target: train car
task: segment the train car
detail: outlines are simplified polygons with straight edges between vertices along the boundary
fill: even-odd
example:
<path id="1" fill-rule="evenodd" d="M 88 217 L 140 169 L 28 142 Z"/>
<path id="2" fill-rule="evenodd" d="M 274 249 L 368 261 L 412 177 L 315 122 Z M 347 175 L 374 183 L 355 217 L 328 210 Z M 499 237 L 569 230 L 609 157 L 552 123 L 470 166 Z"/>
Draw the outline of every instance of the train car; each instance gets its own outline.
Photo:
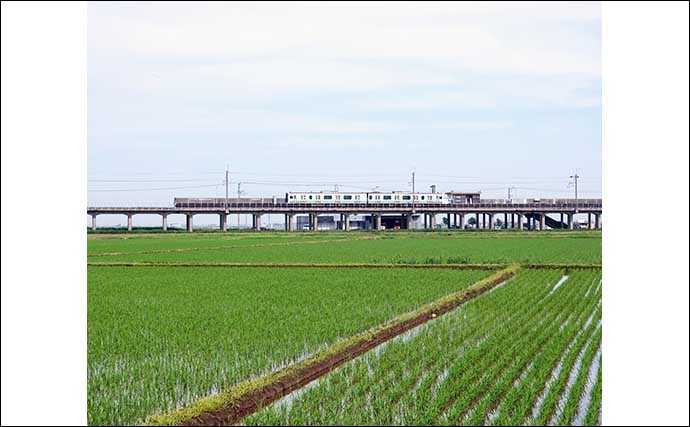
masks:
<path id="1" fill-rule="evenodd" d="M 401 192 L 381 192 L 359 193 L 321 192 L 288 192 L 285 199 L 286 203 L 319 204 L 333 204 L 342 203 L 365 204 L 450 204 L 448 196 L 442 193 L 421 193 Z"/>
<path id="2" fill-rule="evenodd" d="M 287 192 L 285 200 L 286 203 L 319 204 L 331 204 L 344 203 L 367 204 L 367 193 L 355 193 L 333 192 Z"/>
<path id="3" fill-rule="evenodd" d="M 421 193 L 401 192 L 392 192 L 388 193 L 380 192 L 374 192 L 372 193 L 367 193 L 367 197 L 368 203 L 374 203 L 413 204 L 450 204 L 448 197 L 442 193 Z"/>

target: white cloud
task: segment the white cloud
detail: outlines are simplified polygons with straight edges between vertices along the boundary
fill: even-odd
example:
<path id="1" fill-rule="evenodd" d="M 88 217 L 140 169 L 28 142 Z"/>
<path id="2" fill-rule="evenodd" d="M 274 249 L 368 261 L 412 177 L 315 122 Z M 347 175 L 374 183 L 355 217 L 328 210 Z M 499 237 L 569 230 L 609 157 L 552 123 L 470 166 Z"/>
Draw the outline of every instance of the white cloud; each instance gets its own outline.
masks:
<path id="1" fill-rule="evenodd" d="M 412 85 L 452 84 L 463 71 L 541 75 L 575 73 L 595 78 L 600 74 L 599 36 L 589 36 L 584 26 L 598 23 L 600 6 L 596 3 L 478 3 L 356 4 L 238 4 L 231 2 L 204 4 L 110 4 L 90 3 L 89 54 L 99 62 L 93 71 L 121 73 L 118 64 L 126 66 L 128 72 L 110 76 L 152 90 L 176 85 L 182 90 L 214 87 L 250 96 L 266 96 L 275 92 L 364 90 Z"/>

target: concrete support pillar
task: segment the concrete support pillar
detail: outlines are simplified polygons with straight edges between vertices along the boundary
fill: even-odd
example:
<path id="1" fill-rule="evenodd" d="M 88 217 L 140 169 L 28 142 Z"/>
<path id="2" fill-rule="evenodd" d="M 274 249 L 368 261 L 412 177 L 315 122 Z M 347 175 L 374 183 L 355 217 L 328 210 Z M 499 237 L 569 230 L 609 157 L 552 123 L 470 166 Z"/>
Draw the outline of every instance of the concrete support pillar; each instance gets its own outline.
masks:
<path id="1" fill-rule="evenodd" d="M 97 227 L 97 221 L 96 219 L 97 215 L 92 215 L 92 223 L 91 227 L 92 231 L 96 231 Z"/>
<path id="2" fill-rule="evenodd" d="M 186 228 L 188 232 L 192 232 L 193 230 L 193 215 L 191 214 L 186 214 Z"/>
<path id="3" fill-rule="evenodd" d="M 381 214 L 375 214 L 375 229 L 379 230 L 380 228 L 381 230 Z"/>
<path id="4" fill-rule="evenodd" d="M 540 231 L 546 230 L 545 229 L 545 220 L 546 214 L 542 213 L 540 216 Z"/>
<path id="5" fill-rule="evenodd" d="M 162 227 L 163 231 L 167 231 L 167 214 L 163 214 L 162 217 Z"/>
<path id="6" fill-rule="evenodd" d="M 132 227 L 133 219 L 133 215 L 129 214 L 127 216 L 127 225 L 128 231 L 132 231 L 133 225 Z"/>
<path id="7" fill-rule="evenodd" d="M 287 221 L 289 231 L 295 231 L 296 227 L 296 215 L 294 214 L 288 214 L 288 223 Z"/>
<path id="8" fill-rule="evenodd" d="M 603 214 L 595 214 L 595 229 L 600 229 L 601 227 L 601 215 Z"/>
<path id="9" fill-rule="evenodd" d="M 522 230 L 523 226 L 523 215 L 522 213 L 518 213 L 517 215 L 518 221 L 518 229 Z"/>
<path id="10" fill-rule="evenodd" d="M 451 223 L 451 215 L 449 212 L 447 215 L 447 226 L 450 230 L 452 224 Z"/>
<path id="11" fill-rule="evenodd" d="M 574 223 L 573 219 L 574 215 L 572 214 L 567 214 L 568 220 L 568 229 L 574 229 Z"/>
<path id="12" fill-rule="evenodd" d="M 349 219 L 350 215 L 347 213 L 345 214 L 343 214 L 344 220 L 344 229 L 345 231 L 349 231 L 350 230 L 350 226 Z"/>
<path id="13" fill-rule="evenodd" d="M 493 224 L 493 218 L 494 214 L 490 213 L 488 215 L 487 213 L 488 219 L 488 229 L 493 229 L 494 225 Z"/>
<path id="14" fill-rule="evenodd" d="M 428 227 L 428 216 L 427 214 L 423 214 L 424 222 L 424 229 L 427 229 Z"/>
<path id="15" fill-rule="evenodd" d="M 259 231 L 261 228 L 261 214 L 252 214 L 253 219 L 252 224 L 253 225 L 253 229 Z"/>
<path id="16" fill-rule="evenodd" d="M 458 214 L 459 216 L 459 221 L 458 225 L 460 229 L 464 229 L 464 214 Z"/>
<path id="17" fill-rule="evenodd" d="M 219 213 L 219 229 L 222 231 L 227 231 L 227 216 L 225 213 L 221 213 L 220 215 Z"/>
<path id="18" fill-rule="evenodd" d="M 564 222 L 564 215 L 562 212 L 560 215 L 561 228 L 563 226 Z"/>
<path id="19" fill-rule="evenodd" d="M 436 215 L 434 214 L 430 214 L 429 219 L 429 226 L 432 230 L 436 228 Z"/>
<path id="20" fill-rule="evenodd" d="M 592 225 L 592 214 L 590 213 L 588 213 L 587 228 L 590 229 L 592 228 L 591 223 Z"/>

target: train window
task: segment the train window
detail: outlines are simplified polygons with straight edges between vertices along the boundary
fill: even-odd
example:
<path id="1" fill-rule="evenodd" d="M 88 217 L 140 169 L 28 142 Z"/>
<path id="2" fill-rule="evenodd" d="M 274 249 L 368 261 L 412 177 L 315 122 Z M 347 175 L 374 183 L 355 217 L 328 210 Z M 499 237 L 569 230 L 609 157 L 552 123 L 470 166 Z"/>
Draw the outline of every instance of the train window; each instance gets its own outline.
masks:
<path id="1" fill-rule="evenodd" d="M 373 198 L 374 197 L 370 195 L 369 198 L 369 200 L 372 200 Z"/>
<path id="2" fill-rule="evenodd" d="M 425 198 L 425 196 L 421 196 L 421 199 L 424 200 Z"/>
<path id="3" fill-rule="evenodd" d="M 336 200 L 340 200 L 341 196 L 340 198 L 340 195 L 336 195 L 335 198 Z"/>
<path id="4" fill-rule="evenodd" d="M 352 200 L 352 196 L 350 195 L 344 195 L 343 198 L 345 200 Z"/>
<path id="5" fill-rule="evenodd" d="M 390 196 L 383 196 L 383 200 L 391 200 L 392 197 Z"/>
<path id="6" fill-rule="evenodd" d="M 318 194 L 316 197 L 316 200 L 320 200 L 321 198 L 320 194 L 319 196 Z"/>
<path id="7" fill-rule="evenodd" d="M 400 196 L 397 195 L 393 198 L 396 200 L 400 200 Z"/>
<path id="8" fill-rule="evenodd" d="M 330 195 L 324 195 L 324 200 L 331 200 L 334 198 Z"/>
<path id="9" fill-rule="evenodd" d="M 402 196 L 402 200 L 411 200 L 411 196 Z"/>
<path id="10" fill-rule="evenodd" d="M 308 197 L 310 201 L 312 199 L 312 195 L 310 195 Z"/>
<path id="11" fill-rule="evenodd" d="M 355 200 L 360 200 L 360 195 L 355 195 Z"/>

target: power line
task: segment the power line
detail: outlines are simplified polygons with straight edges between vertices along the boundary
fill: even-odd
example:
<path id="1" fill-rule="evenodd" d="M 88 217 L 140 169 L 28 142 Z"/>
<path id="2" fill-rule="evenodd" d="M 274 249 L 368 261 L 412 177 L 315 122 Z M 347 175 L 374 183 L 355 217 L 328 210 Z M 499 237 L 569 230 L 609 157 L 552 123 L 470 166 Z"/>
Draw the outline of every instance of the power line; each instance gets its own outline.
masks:
<path id="1" fill-rule="evenodd" d="M 92 190 L 88 190 L 88 192 L 126 192 L 149 191 L 171 190 L 186 189 L 191 189 L 200 188 L 215 187 L 220 184 L 211 184 L 207 185 L 190 186 L 180 187 L 166 187 L 160 188 L 126 189 L 106 189 Z"/>
<path id="2" fill-rule="evenodd" d="M 88 182 L 93 182 L 116 183 L 144 183 L 167 182 L 199 182 L 201 181 L 208 182 L 208 179 L 153 179 L 149 180 L 147 179 L 143 180 L 139 179 L 135 180 L 129 179 L 87 179 Z"/>

